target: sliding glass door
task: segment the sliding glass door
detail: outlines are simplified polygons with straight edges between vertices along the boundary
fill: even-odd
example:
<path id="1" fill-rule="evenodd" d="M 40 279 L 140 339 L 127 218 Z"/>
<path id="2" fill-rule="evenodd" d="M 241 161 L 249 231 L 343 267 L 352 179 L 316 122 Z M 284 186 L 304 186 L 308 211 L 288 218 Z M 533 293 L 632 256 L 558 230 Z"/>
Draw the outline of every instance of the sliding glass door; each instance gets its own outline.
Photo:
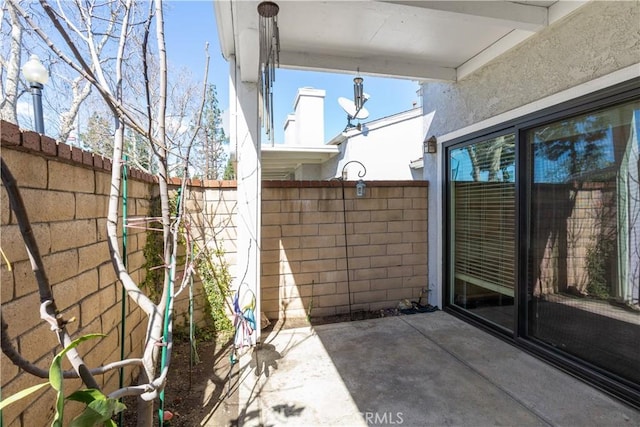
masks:
<path id="1" fill-rule="evenodd" d="M 640 307 L 639 303 L 640 269 L 640 215 L 639 146 L 640 102 L 636 101 L 538 126 L 526 132 L 530 172 L 528 189 L 530 209 L 529 282 L 528 332 L 529 336 L 629 380 L 640 383 Z"/>
<path id="2" fill-rule="evenodd" d="M 612 90 L 563 104 L 451 142 L 446 145 L 445 166 L 448 175 L 446 182 L 446 308 L 512 338 L 516 344 L 549 358 L 569 370 L 640 405 L 640 87 L 637 81 Z"/>
<path id="3" fill-rule="evenodd" d="M 450 239 L 452 243 L 449 258 L 450 282 L 449 303 L 470 311 L 477 315 L 502 327 L 512 330 L 514 325 L 515 266 L 515 138 L 513 133 L 476 142 L 449 151 L 450 176 L 448 192 L 451 216 L 450 225 Z"/>

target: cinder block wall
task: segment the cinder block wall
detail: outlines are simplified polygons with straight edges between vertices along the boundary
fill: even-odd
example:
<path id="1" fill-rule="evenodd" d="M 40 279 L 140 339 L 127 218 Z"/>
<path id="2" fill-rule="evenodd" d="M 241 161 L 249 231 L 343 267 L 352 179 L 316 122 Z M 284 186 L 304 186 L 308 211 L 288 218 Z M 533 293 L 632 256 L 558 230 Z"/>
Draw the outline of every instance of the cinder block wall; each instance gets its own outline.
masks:
<path id="1" fill-rule="evenodd" d="M 341 181 L 264 181 L 262 189 L 262 258 L 261 285 L 262 311 L 271 319 L 305 317 L 310 313 L 312 317 L 339 314 L 349 312 L 349 286 L 351 291 L 351 310 L 373 310 L 395 307 L 400 299 L 407 298 L 417 299 L 423 289 L 427 287 L 427 200 L 428 183 L 424 181 L 379 181 L 367 182 L 366 197 L 355 198 L 355 182 L 344 182 L 345 196 L 343 204 Z M 349 283 L 347 283 L 347 252 L 349 268 Z"/>
<path id="2" fill-rule="evenodd" d="M 203 256 L 202 248 L 207 248 L 213 264 L 218 265 L 224 261 L 231 276 L 231 280 L 236 277 L 237 237 L 236 215 L 237 211 L 237 185 L 236 181 L 193 180 L 186 189 L 187 193 L 185 205 L 186 213 L 189 217 L 189 226 L 195 245 L 196 256 Z M 188 291 L 180 294 L 175 302 L 175 310 L 178 314 L 175 321 L 179 324 L 185 322 L 188 311 Z M 208 322 L 205 297 L 196 299 L 195 316 L 198 324 Z M 201 292 L 202 284 L 196 283 L 197 292 Z"/>
<path id="3" fill-rule="evenodd" d="M 545 221 L 535 225 L 538 231 L 531 242 L 531 250 L 540 266 L 533 271 L 535 287 L 533 291 L 536 296 L 572 291 L 587 294 L 594 268 L 607 269 L 615 258 L 595 254 L 598 247 L 602 250 L 607 243 L 614 245 L 616 232 L 617 209 L 615 200 L 616 183 L 593 182 L 584 184 L 577 192 L 571 184 L 536 184 L 534 189 L 536 196 L 533 201 L 532 212 L 545 212 Z M 566 272 L 560 275 L 558 267 L 559 259 L 566 257 Z M 563 244 L 560 239 L 549 237 L 559 235 L 567 235 Z M 612 297 L 617 296 L 614 289 L 610 289 Z M 566 245 L 564 250 L 558 247 L 562 244 Z M 593 264 L 589 267 L 589 257 Z"/>
<path id="4" fill-rule="evenodd" d="M 93 367 L 120 359 L 120 340 L 122 288 L 118 284 L 110 261 L 106 237 L 106 219 L 111 166 L 111 161 L 27 131 L 22 131 L 15 125 L 2 121 L 0 125 L 2 156 L 17 181 L 30 219 L 58 309 L 64 319 L 74 319 L 67 327 L 74 338 L 89 333 L 104 333 L 107 337 L 82 343 L 79 350 L 88 366 Z M 11 266 L 2 260 L 0 301 L 3 320 L 8 324 L 8 333 L 15 348 L 28 360 L 45 370 L 60 348 L 53 333 L 39 317 L 39 293 L 14 215 L 10 208 L 6 192 L 1 190 L 1 247 Z M 235 182 L 194 181 L 188 191 L 189 212 L 194 218 L 203 213 L 228 218 L 222 224 L 229 225 L 235 204 Z M 51 422 L 55 395 L 51 390 L 44 390 L 6 408 L 3 412 L 5 426 L 26 426 L 47 425 Z M 128 182 L 128 216 L 144 217 L 149 215 L 151 197 L 157 194 L 157 186 L 150 175 L 131 169 Z M 126 304 L 125 357 L 137 357 L 141 355 L 147 323 L 145 314 L 130 301 Z M 4 398 L 43 380 L 20 371 L 3 353 L 0 362 L 0 381 Z M 147 239 L 147 231 L 129 227 L 128 246 L 128 269 L 136 283 L 141 283 L 146 274 L 143 249 Z M 176 321 L 181 323 L 187 320 L 188 292 L 183 292 L 176 300 Z M 118 388 L 118 371 L 113 371 L 104 376 L 97 376 L 98 382 L 107 392 Z M 205 321 L 204 298 L 201 284 L 196 283 L 196 320 L 201 324 Z M 225 247 L 234 261 L 235 227 L 215 231 L 225 237 Z M 73 402 L 67 405 L 65 419 L 69 420 L 82 408 Z M 69 394 L 81 385 L 79 380 L 65 381 L 65 394 Z M 125 371 L 125 384 L 133 383 L 138 372 L 128 367 Z M 65 360 L 65 369 L 71 368 Z"/>
<path id="5" fill-rule="evenodd" d="M 61 144 L 33 132 L 22 132 L 14 125 L 2 121 L 2 157 L 16 179 L 36 238 L 57 306 L 64 319 L 75 319 L 67 327 L 74 338 L 89 333 L 106 333 L 106 338 L 86 342 L 78 348 L 88 366 L 93 367 L 120 359 L 121 288 L 116 285 L 116 277 L 110 261 L 106 237 L 106 220 L 111 164 L 110 160 Z M 39 317 L 40 297 L 15 217 L 9 206 L 7 194 L 2 190 L 2 248 L 12 268 L 2 263 L 1 289 L 2 315 L 14 345 L 26 359 L 46 370 L 59 347 L 54 334 Z M 46 425 L 53 413 L 54 393 L 46 390 L 10 406 L 4 412 L 4 420 L 7 426 L 25 426 Z M 152 177 L 135 171 L 129 183 L 129 215 L 147 216 L 154 185 Z M 147 322 L 141 310 L 132 304 L 127 304 L 125 356 L 141 356 Z M 3 353 L 1 362 L 2 390 L 3 398 L 42 380 L 19 371 Z M 134 280 L 140 281 L 145 275 L 142 252 L 146 239 L 144 230 L 131 229 L 128 238 L 129 268 Z M 118 371 L 96 378 L 105 391 L 118 387 Z M 79 380 L 65 382 L 65 393 L 72 391 L 81 385 Z M 130 382 L 137 373 L 132 369 L 126 369 L 126 382 Z M 71 417 L 77 406 L 69 405 Z"/>

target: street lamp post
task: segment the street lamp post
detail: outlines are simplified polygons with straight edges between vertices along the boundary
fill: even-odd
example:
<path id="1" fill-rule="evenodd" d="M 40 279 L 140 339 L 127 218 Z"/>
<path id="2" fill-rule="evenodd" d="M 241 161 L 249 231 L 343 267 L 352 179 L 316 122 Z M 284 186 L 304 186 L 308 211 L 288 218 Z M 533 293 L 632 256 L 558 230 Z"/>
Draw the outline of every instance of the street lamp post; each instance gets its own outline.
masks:
<path id="1" fill-rule="evenodd" d="M 22 71 L 26 79 L 30 85 L 32 95 L 34 111 L 35 130 L 41 134 L 45 134 L 44 125 L 42 99 L 42 93 L 43 85 L 47 83 L 49 76 L 47 71 L 40 61 L 38 55 L 31 55 L 29 59 L 22 68 Z"/>

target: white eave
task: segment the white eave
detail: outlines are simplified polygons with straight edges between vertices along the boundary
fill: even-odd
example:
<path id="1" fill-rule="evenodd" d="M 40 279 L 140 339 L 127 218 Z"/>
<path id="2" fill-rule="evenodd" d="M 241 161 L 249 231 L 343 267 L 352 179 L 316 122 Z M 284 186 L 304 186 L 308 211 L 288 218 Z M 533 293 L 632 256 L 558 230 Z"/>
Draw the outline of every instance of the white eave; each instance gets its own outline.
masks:
<path id="1" fill-rule="evenodd" d="M 410 110 L 403 111 L 392 115 L 373 120 L 369 122 L 362 123 L 362 126 L 360 130 L 356 128 L 352 128 L 333 137 L 326 145 L 338 145 L 342 143 L 347 139 L 362 134 L 366 128 L 366 132 L 370 132 L 411 119 L 422 117 L 422 107 L 418 107 Z"/>
<path id="2" fill-rule="evenodd" d="M 261 150 L 262 170 L 262 176 L 264 180 L 275 179 L 289 179 L 298 167 L 304 164 L 321 164 L 339 154 L 339 147 L 327 145 L 315 147 L 275 145 L 273 146 L 262 146 Z"/>
<path id="3" fill-rule="evenodd" d="M 279 55 L 280 67 L 292 69 L 352 73 L 359 69 L 362 74 L 420 80 L 457 81 L 587 2 L 585 1 L 481 1 L 356 0 L 334 1 L 301 0 L 296 1 L 276 0 L 280 7 L 278 18 L 281 50 Z M 214 6 L 221 49 L 225 58 L 235 57 L 244 81 L 257 80 L 258 30 L 257 0 L 214 0 Z"/>
<path id="4" fill-rule="evenodd" d="M 424 162 L 422 158 L 411 161 L 409 164 L 410 168 L 415 169 L 420 169 L 424 167 Z"/>

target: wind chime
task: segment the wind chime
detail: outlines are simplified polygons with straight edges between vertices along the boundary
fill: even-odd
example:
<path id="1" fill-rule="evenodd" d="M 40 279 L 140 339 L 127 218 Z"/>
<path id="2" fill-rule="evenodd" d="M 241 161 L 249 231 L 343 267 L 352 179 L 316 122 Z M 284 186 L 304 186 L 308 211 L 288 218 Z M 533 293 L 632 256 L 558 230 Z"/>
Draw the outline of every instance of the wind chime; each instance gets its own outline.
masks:
<path id="1" fill-rule="evenodd" d="M 280 48 L 279 31 L 277 17 L 279 11 L 279 7 L 276 3 L 269 1 L 264 1 L 258 4 L 257 9 L 259 16 L 260 69 L 260 79 L 259 83 L 261 100 L 260 104 L 262 107 L 260 113 L 263 127 L 267 136 L 273 145 L 274 143 L 273 120 L 273 84 L 275 80 L 275 68 L 279 66 L 279 54 Z"/>

